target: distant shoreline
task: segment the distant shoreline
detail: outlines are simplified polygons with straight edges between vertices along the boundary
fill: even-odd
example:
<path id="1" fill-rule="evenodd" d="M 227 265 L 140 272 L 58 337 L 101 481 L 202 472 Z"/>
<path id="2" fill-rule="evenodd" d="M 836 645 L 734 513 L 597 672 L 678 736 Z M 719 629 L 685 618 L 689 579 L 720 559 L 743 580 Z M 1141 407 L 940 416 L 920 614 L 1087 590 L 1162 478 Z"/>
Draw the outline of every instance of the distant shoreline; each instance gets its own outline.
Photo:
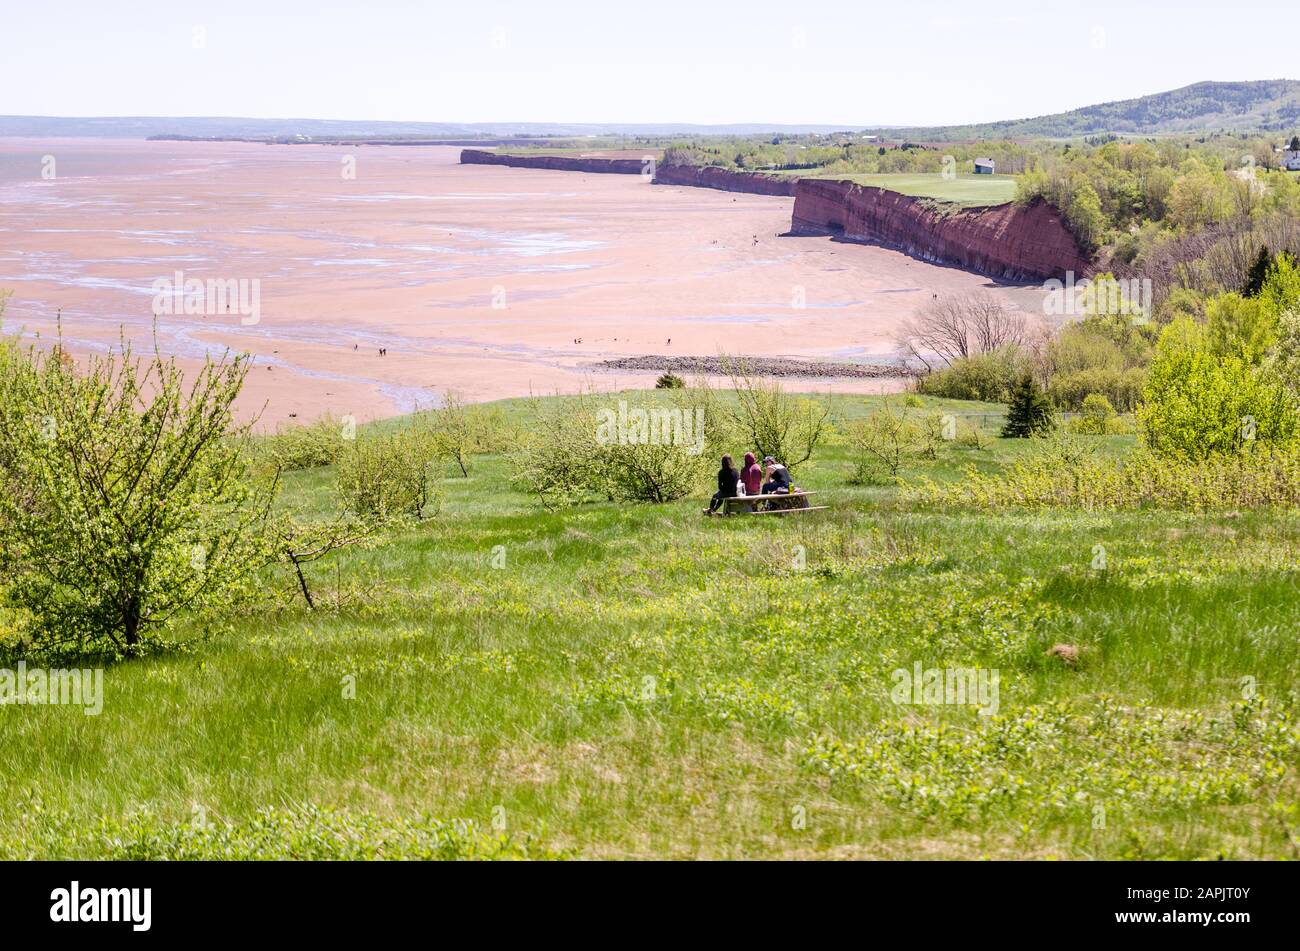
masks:
<path id="1" fill-rule="evenodd" d="M 231 142 L 272 145 L 383 146 L 466 147 L 545 146 L 551 142 L 552 138 L 499 138 L 485 139 L 463 138 L 447 139 L 419 137 L 372 137 L 356 138 L 344 137 L 330 138 L 291 136 L 202 136 L 175 134 L 159 134 L 145 137 L 143 141 L 196 142 L 210 143 L 217 142 Z"/>

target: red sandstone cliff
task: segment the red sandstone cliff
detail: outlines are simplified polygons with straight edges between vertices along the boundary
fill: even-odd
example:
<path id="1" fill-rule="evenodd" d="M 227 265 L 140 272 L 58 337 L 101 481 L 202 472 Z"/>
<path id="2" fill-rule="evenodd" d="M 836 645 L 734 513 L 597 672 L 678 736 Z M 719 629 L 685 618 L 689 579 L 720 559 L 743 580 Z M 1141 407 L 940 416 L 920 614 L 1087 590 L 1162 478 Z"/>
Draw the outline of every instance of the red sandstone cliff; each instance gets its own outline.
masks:
<path id="1" fill-rule="evenodd" d="M 541 155 L 523 155 L 503 154 L 473 149 L 463 149 L 460 155 L 460 164 L 484 164 L 583 172 L 627 174 L 641 174 L 651 168 L 638 158 L 630 159 Z"/>
<path id="2" fill-rule="evenodd" d="M 653 184 L 681 185 L 712 188 L 729 191 L 787 197 L 795 196 L 796 177 L 745 172 L 737 172 L 717 167 L 710 167 L 660 164 L 656 167 Z"/>
<path id="3" fill-rule="evenodd" d="M 654 183 L 712 188 L 729 191 L 788 197 L 795 196 L 795 177 L 733 171 L 722 168 L 651 164 L 642 159 L 614 159 L 608 158 L 510 154 L 465 148 L 460 155 L 461 164 L 488 164 L 505 166 L 605 173 L 640 174 L 654 170 Z"/>
<path id="4" fill-rule="evenodd" d="M 848 239 L 881 243 L 929 261 L 956 265 L 1008 280 L 1023 281 L 1062 277 L 1067 270 L 1081 276 L 1091 271 L 1091 262 L 1054 207 L 1040 199 L 1024 206 L 1015 203 L 989 207 L 963 208 L 945 206 L 875 187 L 864 187 L 843 180 L 801 179 L 796 186 L 792 228 L 793 233 L 839 234 Z"/>

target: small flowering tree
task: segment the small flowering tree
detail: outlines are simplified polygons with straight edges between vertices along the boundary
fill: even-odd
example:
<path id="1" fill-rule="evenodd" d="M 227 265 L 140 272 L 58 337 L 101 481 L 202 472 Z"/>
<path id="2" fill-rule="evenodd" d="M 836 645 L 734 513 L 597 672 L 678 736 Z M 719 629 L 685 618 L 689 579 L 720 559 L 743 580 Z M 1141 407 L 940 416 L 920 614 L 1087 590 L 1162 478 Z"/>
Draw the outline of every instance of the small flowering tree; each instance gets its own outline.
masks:
<path id="1" fill-rule="evenodd" d="M 827 432 L 831 407 L 831 400 L 802 399 L 786 392 L 779 382 L 763 380 L 743 362 L 723 358 L 724 367 L 730 376 L 736 393 L 735 403 L 725 409 L 731 427 L 747 447 L 751 446 L 759 458 L 769 454 L 782 463 L 793 473 L 796 467 L 809 460 Z"/>
<path id="2" fill-rule="evenodd" d="M 245 356 L 207 363 L 188 379 L 172 359 L 137 360 L 127 346 L 107 356 L 89 358 L 81 369 L 59 347 L 50 353 L 21 349 L 8 340 L 0 345 L 0 569 L 7 573 L 6 599 L 32 615 L 30 639 L 41 646 L 110 647 L 134 654 L 148 631 L 185 609 L 223 601 L 263 562 L 261 532 L 275 484 L 251 478 L 246 445 L 250 424 L 234 425 L 231 409 L 249 367 Z"/>

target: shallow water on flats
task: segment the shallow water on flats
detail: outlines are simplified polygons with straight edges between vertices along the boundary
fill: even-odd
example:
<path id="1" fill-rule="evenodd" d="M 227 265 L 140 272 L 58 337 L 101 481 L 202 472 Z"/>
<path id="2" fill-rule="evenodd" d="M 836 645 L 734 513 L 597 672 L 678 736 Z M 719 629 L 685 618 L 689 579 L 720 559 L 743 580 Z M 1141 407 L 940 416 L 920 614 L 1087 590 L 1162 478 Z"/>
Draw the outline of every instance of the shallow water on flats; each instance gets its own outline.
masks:
<path id="1" fill-rule="evenodd" d="M 73 353 L 104 352 L 124 333 L 140 350 L 153 344 L 188 366 L 231 349 L 256 355 L 240 408 L 267 426 L 330 412 L 370 419 L 434 404 L 447 388 L 474 400 L 560 391 L 645 385 L 654 374 L 598 371 L 596 361 L 636 355 L 704 356 L 722 353 L 831 359 L 890 360 L 896 324 L 935 295 L 993 286 L 980 276 L 917 261 L 885 249 L 787 236 L 793 199 L 648 184 L 639 177 L 458 165 L 459 149 L 438 147 L 271 146 L 237 143 L 0 139 L 0 288 L 11 290 L 4 326 L 42 344 L 61 334 Z M 156 280 L 256 282 L 257 323 L 228 312 L 155 314 Z M 1040 290 L 992 288 L 1032 313 L 1042 308 Z M 835 381 L 828 388 L 868 392 L 898 383 Z"/>

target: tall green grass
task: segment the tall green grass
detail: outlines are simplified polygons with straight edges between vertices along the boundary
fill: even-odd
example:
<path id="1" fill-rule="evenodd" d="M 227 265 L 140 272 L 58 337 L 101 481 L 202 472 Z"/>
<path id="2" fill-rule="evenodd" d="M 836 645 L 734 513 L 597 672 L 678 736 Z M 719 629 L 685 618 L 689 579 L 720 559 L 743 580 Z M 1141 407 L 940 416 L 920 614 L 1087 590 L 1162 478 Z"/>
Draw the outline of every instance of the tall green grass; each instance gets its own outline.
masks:
<path id="1" fill-rule="evenodd" d="M 1211 513 L 911 506 L 894 486 L 853 486 L 846 444 L 835 442 L 798 473 L 831 510 L 786 518 L 702 518 L 706 496 L 664 506 L 593 504 L 548 514 L 510 484 L 504 458 L 476 457 L 469 479 L 440 472 L 438 517 L 403 525 L 372 550 L 351 549 L 309 568 L 322 607 L 308 612 L 289 577 L 269 570 L 254 601 L 186 621 L 170 634 L 190 646 L 108 669 L 101 717 L 62 707 L 0 707 L 0 738 L 8 754 L 0 804 L 0 855 L 7 857 L 768 857 L 1295 858 L 1298 744 L 1294 715 L 1300 655 L 1296 562 L 1300 517 L 1290 509 Z M 979 666 L 1001 674 L 998 715 L 981 717 L 972 706 L 895 705 L 893 671 Z M 944 446 L 936 459 L 906 466 L 902 478 L 956 484 L 968 466 L 997 473 L 1034 450 L 1023 441 L 994 440 L 987 450 Z M 333 505 L 334 471 L 327 467 L 287 473 L 281 507 L 321 515 Z M 1105 453 L 1126 452 L 1131 437 L 1095 437 Z M 861 415 L 876 401 L 844 398 L 840 415 Z M 1078 648 L 1074 665 L 1047 651 L 1058 643 Z M 917 411 L 961 405 L 926 399 Z"/>

